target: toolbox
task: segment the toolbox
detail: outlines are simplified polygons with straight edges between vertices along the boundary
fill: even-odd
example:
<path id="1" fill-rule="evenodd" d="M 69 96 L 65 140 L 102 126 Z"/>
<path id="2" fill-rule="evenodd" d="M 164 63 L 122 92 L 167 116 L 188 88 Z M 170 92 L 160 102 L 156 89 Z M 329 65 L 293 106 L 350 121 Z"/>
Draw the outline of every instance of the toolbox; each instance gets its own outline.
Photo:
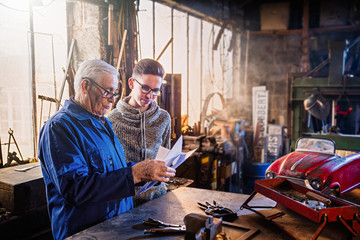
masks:
<path id="1" fill-rule="evenodd" d="M 256 194 L 259 193 L 296 212 L 316 223 L 321 223 L 321 224 L 315 233 L 313 239 L 317 238 L 328 222 L 341 222 L 354 236 L 358 236 L 360 231 L 359 205 L 353 203 L 336 197 L 329 196 L 308 188 L 290 180 L 285 178 L 273 179 L 259 180 L 255 181 L 255 187 L 254 191 L 241 207 L 252 211 L 270 221 L 282 215 L 280 214 L 266 217 L 260 212 L 254 209 L 265 207 L 259 206 L 250 206 L 249 203 Z"/>

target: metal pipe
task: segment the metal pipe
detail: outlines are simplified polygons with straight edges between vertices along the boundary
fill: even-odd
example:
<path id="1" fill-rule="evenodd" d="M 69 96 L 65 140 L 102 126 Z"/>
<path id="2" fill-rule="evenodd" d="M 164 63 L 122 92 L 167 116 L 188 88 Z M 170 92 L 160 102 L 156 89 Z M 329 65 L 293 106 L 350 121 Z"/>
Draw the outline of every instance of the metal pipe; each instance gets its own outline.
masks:
<path id="1" fill-rule="evenodd" d="M 65 87 L 67 76 L 69 70 L 72 57 L 74 45 L 75 45 L 75 39 L 72 39 L 70 48 L 67 60 L 67 66 L 65 70 L 62 85 L 60 90 L 59 99 L 59 103 L 61 103 L 62 95 L 63 97 L 63 92 Z M 60 104 L 58 104 L 56 110 L 59 110 Z"/>
<path id="2" fill-rule="evenodd" d="M 171 98 L 170 113 L 173 118 L 175 118 L 175 103 L 174 105 L 175 99 L 175 87 L 174 68 L 174 43 L 172 40 L 171 49 Z M 174 36 L 174 9 L 172 6 L 171 11 L 171 37 L 173 40 Z M 174 128 L 172 132 L 176 132 Z M 180 122 L 180 120 L 176 120 L 179 122 Z"/>
<path id="3" fill-rule="evenodd" d="M 337 123 L 336 122 L 335 114 L 336 115 L 335 109 L 336 101 L 334 100 L 332 100 L 332 109 L 331 114 L 332 112 L 331 118 L 331 122 L 332 126 L 336 126 Z"/>
<path id="4" fill-rule="evenodd" d="M 215 74 L 214 61 L 214 50 L 215 49 L 211 48 L 211 56 L 212 72 L 211 71 L 212 79 L 212 85 L 210 85 L 214 88 L 209 91 L 212 92 L 214 91 L 214 89 L 215 76 L 214 72 Z M 215 26 L 213 23 L 212 30 L 212 46 L 214 46 L 214 41 L 215 37 L 214 39 L 215 31 Z"/>
<path id="5" fill-rule="evenodd" d="M 200 23 L 200 110 L 201 112 L 202 102 L 203 84 L 203 21 L 201 18 Z M 200 128 L 203 126 L 199 126 Z M 201 128 L 200 131 L 201 133 Z"/>
<path id="6" fill-rule="evenodd" d="M 108 6 L 108 45 L 112 45 L 112 30 L 113 14 L 113 6 L 114 5 L 110 4 Z"/>
<path id="7" fill-rule="evenodd" d="M 224 33 L 222 36 L 223 43 L 222 46 L 222 51 L 220 51 L 221 68 L 222 77 L 221 81 L 222 79 L 222 91 L 221 91 L 224 96 L 225 94 L 224 95 L 225 91 L 225 53 L 224 55 L 225 49 L 225 42 Z"/>
<path id="8" fill-rule="evenodd" d="M 118 72 L 119 72 L 121 60 L 122 60 L 122 56 L 124 51 L 125 42 L 126 42 L 127 33 L 127 29 L 125 29 L 123 33 L 123 37 L 122 41 L 121 46 L 118 57 L 117 66 L 116 68 Z M 126 79 L 125 81 L 124 79 L 125 83 L 123 83 L 121 84 L 126 85 L 126 81 Z"/>
<path id="9" fill-rule="evenodd" d="M 156 59 L 158 61 L 161 57 L 168 47 L 173 41 L 173 38 L 171 37 L 163 49 L 159 55 Z"/>
<path id="10" fill-rule="evenodd" d="M 187 27 L 186 31 L 187 41 L 187 116 L 189 119 L 189 104 L 190 100 L 189 95 L 189 15 L 187 12 Z"/>
<path id="11" fill-rule="evenodd" d="M 247 98 L 247 81 L 248 65 L 249 48 L 250 40 L 250 31 L 247 30 L 246 33 L 246 43 L 245 56 L 244 79 L 244 94 L 246 100 Z"/>
<path id="12" fill-rule="evenodd" d="M 55 62 L 54 49 L 54 43 L 53 36 L 51 33 L 52 52 L 53 71 L 54 89 L 54 97 L 57 98 L 57 93 L 56 78 Z"/>
<path id="13" fill-rule="evenodd" d="M 43 99 L 41 99 L 40 115 L 39 118 L 40 118 L 39 121 L 39 133 L 41 129 L 42 116 L 43 104 Z"/>
<path id="14" fill-rule="evenodd" d="M 156 38 L 155 40 L 155 1 L 153 1 L 153 10 L 152 14 L 153 20 L 152 18 L 153 22 L 153 59 L 155 59 L 155 48 L 156 50 L 155 42 Z"/>
<path id="15" fill-rule="evenodd" d="M 239 33 L 239 49 L 238 47 L 239 55 L 239 62 L 238 66 L 239 66 L 238 68 L 239 78 L 237 78 L 241 80 L 242 72 L 242 66 L 241 68 L 242 64 L 242 35 L 243 34 Z M 240 89 L 236 92 L 237 94 L 241 93 L 241 89 Z M 235 90 L 234 88 L 233 92 Z M 234 82 L 234 79 L 233 80 Z"/>
<path id="16" fill-rule="evenodd" d="M 33 157 L 36 158 L 37 152 L 37 133 L 38 135 L 37 126 L 37 116 L 36 87 L 36 81 L 35 60 L 35 49 L 34 36 L 33 15 L 33 10 L 32 1 L 29 1 L 29 21 L 30 27 L 29 25 L 30 37 L 29 41 L 30 51 L 29 61 L 30 75 L 30 83 L 32 92 L 30 98 L 31 98 L 32 118 L 32 135 L 33 143 L 32 141 L 33 153 Z"/>

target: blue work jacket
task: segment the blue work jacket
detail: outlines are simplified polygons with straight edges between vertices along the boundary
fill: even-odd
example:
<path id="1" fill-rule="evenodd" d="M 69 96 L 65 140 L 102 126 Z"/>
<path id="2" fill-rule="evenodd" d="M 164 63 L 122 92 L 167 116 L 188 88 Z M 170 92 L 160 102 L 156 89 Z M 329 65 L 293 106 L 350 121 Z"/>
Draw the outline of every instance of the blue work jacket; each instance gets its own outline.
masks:
<path id="1" fill-rule="evenodd" d="M 39 145 L 39 157 L 46 189 L 49 215 L 54 239 L 62 239 L 95 224 L 118 215 L 129 210 L 133 207 L 132 198 L 134 194 L 134 184 L 131 166 L 126 163 L 123 148 L 112 130 L 111 123 L 105 118 L 105 125 L 75 102 L 66 101 L 62 109 L 47 121 L 40 132 Z"/>

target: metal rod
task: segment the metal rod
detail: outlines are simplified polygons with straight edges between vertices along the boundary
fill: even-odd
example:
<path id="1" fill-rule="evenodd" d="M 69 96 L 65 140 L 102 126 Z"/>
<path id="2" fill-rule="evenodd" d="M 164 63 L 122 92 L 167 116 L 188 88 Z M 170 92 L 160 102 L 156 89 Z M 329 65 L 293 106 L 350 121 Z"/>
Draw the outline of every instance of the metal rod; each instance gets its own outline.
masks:
<path id="1" fill-rule="evenodd" d="M 203 97 L 203 21 L 204 20 L 200 19 L 200 97 L 200 113 L 201 113 Z M 199 132 L 202 132 L 201 128 L 204 126 L 198 126 L 200 127 Z"/>
<path id="2" fill-rule="evenodd" d="M 118 58 L 117 66 L 117 70 L 119 73 L 120 66 L 121 60 L 122 62 L 122 57 L 124 50 L 124 48 L 126 40 L 127 33 L 127 29 L 125 29 L 123 35 L 122 43 L 121 46 Z M 122 86 L 121 99 L 125 97 L 126 89 L 126 77 L 124 72 L 123 70 L 121 74 Z"/>
<path id="3" fill-rule="evenodd" d="M 41 99 L 40 115 L 39 118 L 39 133 L 41 129 L 42 116 L 43 104 L 43 99 Z"/>
<path id="4" fill-rule="evenodd" d="M 8 149 L 7 153 L 9 154 L 10 150 L 11 136 L 12 135 L 11 130 L 12 132 L 11 127 L 8 132 L 9 134 L 8 145 Z"/>
<path id="5" fill-rule="evenodd" d="M 152 14 L 153 20 L 152 18 L 153 22 L 153 59 L 155 59 L 155 48 L 156 50 L 155 41 L 156 41 L 155 36 L 155 1 L 153 1 L 153 9 Z"/>
<path id="6" fill-rule="evenodd" d="M 119 53 L 117 65 L 116 69 L 117 69 L 118 72 L 120 68 L 120 62 L 121 64 L 122 57 L 124 50 L 124 48 L 126 40 L 127 33 L 127 29 L 125 29 L 123 33 L 123 37 L 120 50 Z"/>
<path id="7" fill-rule="evenodd" d="M 56 78 L 56 74 L 55 59 L 54 48 L 54 44 L 53 35 L 51 35 L 52 52 L 52 58 L 53 72 L 54 88 L 54 97 L 57 98 L 57 93 Z"/>
<path id="8" fill-rule="evenodd" d="M 223 34 L 222 36 L 223 43 L 222 46 L 222 51 L 220 51 L 221 66 L 222 80 L 221 78 L 222 86 L 222 90 L 221 92 L 224 96 L 225 90 L 225 58 L 224 54 L 225 50 L 225 39 Z"/>
<path id="9" fill-rule="evenodd" d="M 173 41 L 173 38 L 171 37 L 163 49 L 159 55 L 156 59 L 158 61 L 161 57 L 168 47 Z"/>
<path id="10" fill-rule="evenodd" d="M 336 122 L 335 113 L 336 113 L 335 111 L 335 107 L 336 101 L 334 100 L 332 100 L 332 109 L 331 113 L 332 111 L 331 124 L 332 126 L 336 126 Z"/>
<path id="11" fill-rule="evenodd" d="M 66 82 L 67 76 L 69 70 L 72 57 L 74 47 L 75 43 L 75 39 L 72 39 L 70 48 L 67 60 L 67 65 L 64 74 L 62 85 L 60 90 L 59 99 L 59 103 L 60 103 L 62 98 Z M 57 105 L 57 110 L 59 110 L 60 104 Z"/>
<path id="12" fill-rule="evenodd" d="M 318 228 L 312 238 L 312 240 L 316 240 L 321 233 L 324 229 L 324 228 L 326 225 L 328 221 L 327 214 L 324 214 L 323 217 L 323 221 L 322 223 Z"/>
<path id="13" fill-rule="evenodd" d="M 108 6 L 108 45 L 112 45 L 112 22 L 113 16 L 112 18 L 113 14 L 113 6 L 114 5 L 110 4 Z"/>
<path id="14" fill-rule="evenodd" d="M 328 57 L 326 60 L 325 60 L 317 66 L 312 70 L 306 74 L 307 77 L 311 75 L 312 73 L 316 72 L 328 64 L 329 64 L 329 60 L 330 61 Z"/>
<path id="15" fill-rule="evenodd" d="M 212 78 L 211 76 L 211 84 L 212 82 L 211 86 L 213 88 L 209 91 L 213 92 L 215 91 L 214 89 L 215 75 L 214 56 L 214 50 L 215 49 L 211 48 L 211 68 L 212 66 L 211 74 Z M 212 26 L 211 38 L 212 42 L 212 46 L 214 45 L 215 27 L 214 23 Z"/>
<path id="16" fill-rule="evenodd" d="M 51 111 L 52 103 L 50 101 L 49 106 L 49 110 L 48 119 L 49 119 L 51 115 Z"/>
<path id="17" fill-rule="evenodd" d="M 187 25 L 186 29 L 187 45 L 187 111 L 187 116 L 189 120 L 189 104 L 190 100 L 189 93 L 189 54 L 190 56 L 189 49 L 189 15 L 187 12 Z"/>
<path id="18" fill-rule="evenodd" d="M 4 167 L 3 166 L 3 161 L 2 150 L 1 137 L 0 138 L 0 168 Z"/>
<path id="19" fill-rule="evenodd" d="M 238 79 L 242 80 L 241 79 L 242 73 L 241 69 L 242 70 L 242 42 L 242 34 L 240 33 L 238 34 L 239 38 L 239 48 L 237 48 L 239 52 L 239 56 L 238 73 L 239 74 Z M 237 94 L 241 93 L 241 89 L 240 89 L 235 93 Z M 233 89 L 233 90 L 234 91 L 236 88 Z M 234 79 L 233 80 L 234 82 Z"/>
<path id="20" fill-rule="evenodd" d="M 174 67 L 174 41 L 172 41 L 171 48 L 171 100 L 170 111 L 171 117 L 175 118 L 175 103 L 174 105 L 175 99 L 175 86 Z M 174 9 L 172 6 L 171 11 L 171 37 L 173 40 L 174 36 Z M 175 128 L 171 131 L 175 132 Z"/>
<path id="21" fill-rule="evenodd" d="M 136 15 L 137 31 L 137 38 L 139 49 L 140 60 L 141 58 L 142 60 L 142 52 L 141 48 L 142 50 L 141 42 L 140 37 L 141 39 L 140 32 L 139 22 L 139 18 L 138 14 L 139 10 L 136 11 Z"/>
<path id="22" fill-rule="evenodd" d="M 171 37 L 173 40 L 174 36 L 174 9 L 175 8 L 171 7 Z M 172 41 L 171 48 L 171 72 L 173 75 L 174 71 L 174 44 Z M 174 95 L 172 90 L 172 96 Z M 173 100 L 172 98 L 172 102 L 173 104 Z"/>
<path id="23" fill-rule="evenodd" d="M 247 98 L 247 90 L 248 88 L 247 83 L 248 67 L 249 48 L 250 42 L 250 31 L 247 30 L 246 33 L 246 42 L 245 55 L 244 78 L 244 94 L 246 100 Z"/>
<path id="24" fill-rule="evenodd" d="M 10 128 L 8 132 L 9 134 L 9 139 L 8 146 L 9 144 L 8 149 L 8 155 L 10 151 L 10 139 L 12 138 L 18 151 L 22 161 L 23 159 L 23 158 L 19 147 L 13 134 L 13 130 Z"/>
<path id="25" fill-rule="evenodd" d="M 37 116 L 36 87 L 36 83 L 35 52 L 34 32 L 33 19 L 33 10 L 32 1 L 29 1 L 29 9 L 30 37 L 29 41 L 30 51 L 29 61 L 30 75 L 30 84 L 32 91 L 31 97 L 32 109 L 32 135 L 33 143 L 32 141 L 33 153 L 33 157 L 36 158 L 37 152 Z"/>

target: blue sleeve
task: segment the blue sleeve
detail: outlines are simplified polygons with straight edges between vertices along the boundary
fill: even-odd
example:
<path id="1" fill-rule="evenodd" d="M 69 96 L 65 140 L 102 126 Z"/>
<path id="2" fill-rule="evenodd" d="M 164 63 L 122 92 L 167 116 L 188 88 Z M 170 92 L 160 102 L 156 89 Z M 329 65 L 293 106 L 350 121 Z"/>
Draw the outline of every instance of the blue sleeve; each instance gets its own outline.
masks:
<path id="1" fill-rule="evenodd" d="M 94 163 L 89 156 L 83 156 L 92 150 L 86 149 L 87 145 L 83 143 L 93 139 L 90 131 L 89 136 L 78 137 L 80 134 L 76 128 L 70 124 L 54 122 L 45 125 L 42 131 L 39 143 L 39 156 L 43 163 L 44 181 L 54 185 L 59 194 L 70 204 L 75 205 L 91 204 L 116 200 L 134 195 L 134 184 L 131 166 L 111 171 L 106 171 L 96 168 Z M 96 141 L 93 148 L 98 149 Z"/>

